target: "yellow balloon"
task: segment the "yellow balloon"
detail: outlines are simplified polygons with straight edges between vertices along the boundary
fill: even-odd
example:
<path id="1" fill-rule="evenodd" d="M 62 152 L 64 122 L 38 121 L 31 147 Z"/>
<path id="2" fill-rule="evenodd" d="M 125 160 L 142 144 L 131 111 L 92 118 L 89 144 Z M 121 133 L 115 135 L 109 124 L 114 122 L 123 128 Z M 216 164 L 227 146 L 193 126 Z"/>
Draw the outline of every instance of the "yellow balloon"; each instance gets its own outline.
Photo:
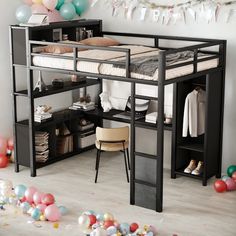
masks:
<path id="1" fill-rule="evenodd" d="M 40 216 L 40 221 L 46 221 L 46 217 L 43 215 Z"/>
<path id="2" fill-rule="evenodd" d="M 42 4 L 42 0 L 32 0 L 33 3 L 38 4 Z"/>
<path id="3" fill-rule="evenodd" d="M 113 221 L 114 220 L 114 216 L 110 213 L 105 213 L 104 216 L 104 221 L 108 221 L 109 220 Z"/>

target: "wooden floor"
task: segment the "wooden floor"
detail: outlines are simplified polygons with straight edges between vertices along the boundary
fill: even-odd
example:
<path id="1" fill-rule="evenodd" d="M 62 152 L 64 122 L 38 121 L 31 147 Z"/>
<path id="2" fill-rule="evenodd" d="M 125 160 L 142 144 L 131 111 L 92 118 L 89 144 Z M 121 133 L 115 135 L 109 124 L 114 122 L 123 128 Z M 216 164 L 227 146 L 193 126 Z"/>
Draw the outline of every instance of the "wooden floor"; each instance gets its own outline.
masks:
<path id="1" fill-rule="evenodd" d="M 38 170 L 38 177 L 34 178 L 29 178 L 29 169 L 23 169 L 19 174 L 13 173 L 13 165 L 5 169 L 0 169 L 0 178 L 13 180 L 14 185 L 21 184 L 37 187 L 40 191 L 54 193 L 58 205 L 65 205 L 70 211 L 68 215 L 62 218 L 59 229 L 54 229 L 51 223 L 46 223 L 32 224 L 29 217 L 21 214 L 18 210 L 9 208 L 5 211 L 0 211 L 0 236 L 5 235 L 14 236 L 51 235 L 82 236 L 83 234 L 78 230 L 77 219 L 81 212 L 91 209 L 97 212 L 109 212 L 113 213 L 119 222 L 137 222 L 141 224 L 151 224 L 157 227 L 160 236 L 171 236 L 176 233 L 179 236 L 236 236 L 236 191 L 222 194 L 216 193 L 212 187 L 212 182 L 206 187 L 202 187 L 199 181 L 182 177 L 175 180 L 171 180 L 169 171 L 165 170 L 164 185 L 164 209 L 163 213 L 157 213 L 153 211 L 134 206 L 129 206 L 129 186 L 126 181 L 123 159 L 119 154 L 115 155 L 111 155 L 107 153 L 102 154 L 101 164 L 98 183 L 94 185 L 94 172 L 95 152 L 91 151 L 86 153 Z"/>

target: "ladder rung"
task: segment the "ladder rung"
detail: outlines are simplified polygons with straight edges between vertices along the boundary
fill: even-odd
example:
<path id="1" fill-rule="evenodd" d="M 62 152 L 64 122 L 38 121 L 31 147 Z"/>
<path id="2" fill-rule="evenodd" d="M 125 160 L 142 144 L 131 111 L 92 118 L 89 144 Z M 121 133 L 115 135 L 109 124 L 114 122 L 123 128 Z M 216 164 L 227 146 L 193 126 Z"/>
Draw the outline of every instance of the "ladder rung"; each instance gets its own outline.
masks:
<path id="1" fill-rule="evenodd" d="M 151 159 L 153 159 L 157 160 L 157 156 L 156 155 L 146 154 L 148 153 L 135 152 L 135 154 L 134 152 L 135 156 L 139 156 Z"/>
<path id="2" fill-rule="evenodd" d="M 145 181 L 137 179 L 134 180 L 135 183 L 147 186 L 155 188 L 157 186 L 155 184 Z"/>

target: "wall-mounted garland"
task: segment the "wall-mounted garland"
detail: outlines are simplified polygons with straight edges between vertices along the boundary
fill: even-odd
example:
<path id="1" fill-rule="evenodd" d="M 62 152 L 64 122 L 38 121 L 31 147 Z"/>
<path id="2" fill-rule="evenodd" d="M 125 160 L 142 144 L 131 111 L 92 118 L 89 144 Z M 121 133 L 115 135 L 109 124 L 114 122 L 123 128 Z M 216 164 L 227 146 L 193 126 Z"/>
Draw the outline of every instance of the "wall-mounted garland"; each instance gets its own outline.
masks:
<path id="1" fill-rule="evenodd" d="M 100 1 L 104 3 L 110 8 L 112 8 L 112 15 L 115 16 L 123 12 L 124 16 L 128 19 L 132 19 L 135 11 L 139 11 L 140 16 L 139 19 L 141 21 L 145 20 L 148 12 L 152 17 L 152 22 L 159 22 L 167 25 L 171 23 L 175 23 L 179 21 L 183 21 L 186 23 L 189 15 L 195 22 L 199 19 L 205 19 L 209 23 L 213 21 L 217 22 L 218 18 L 220 12 L 223 7 L 227 7 L 227 12 L 225 15 L 225 22 L 229 22 L 232 16 L 236 13 L 236 9 L 234 8 L 236 4 L 236 0 L 229 1 L 211 0 L 189 0 L 174 4 L 158 4 L 157 1 L 149 0 L 92 0 L 92 7 L 96 5 L 96 3 Z"/>

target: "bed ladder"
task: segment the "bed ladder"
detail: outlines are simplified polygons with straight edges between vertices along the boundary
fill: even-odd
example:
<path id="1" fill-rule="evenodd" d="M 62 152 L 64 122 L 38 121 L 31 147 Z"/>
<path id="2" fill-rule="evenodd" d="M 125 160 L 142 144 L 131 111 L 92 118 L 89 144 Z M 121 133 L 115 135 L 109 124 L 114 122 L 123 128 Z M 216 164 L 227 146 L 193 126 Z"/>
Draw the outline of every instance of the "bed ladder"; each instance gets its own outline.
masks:
<path id="1" fill-rule="evenodd" d="M 163 208 L 163 162 L 164 128 L 164 86 L 159 84 L 158 89 L 158 98 L 138 95 L 136 95 L 136 83 L 132 81 L 131 86 L 131 149 L 131 168 L 130 177 L 131 181 L 130 186 L 130 205 L 136 205 L 155 210 L 158 212 L 162 212 Z M 157 154 L 153 155 L 146 153 L 137 152 L 135 140 L 136 140 L 136 128 L 141 126 L 136 123 L 135 117 L 135 99 L 145 99 L 158 100 L 158 117 L 157 128 L 156 153 Z M 154 174 L 154 179 L 148 181 L 143 179 L 137 178 L 137 166 L 136 162 L 137 158 L 145 158 L 145 166 L 148 162 L 147 168 Z M 139 165 L 139 172 L 143 171 L 141 170 Z M 143 174 L 142 173 L 138 173 L 139 176 Z M 140 127 L 145 129 L 145 126 Z M 149 176 L 153 174 L 148 173 Z"/>

